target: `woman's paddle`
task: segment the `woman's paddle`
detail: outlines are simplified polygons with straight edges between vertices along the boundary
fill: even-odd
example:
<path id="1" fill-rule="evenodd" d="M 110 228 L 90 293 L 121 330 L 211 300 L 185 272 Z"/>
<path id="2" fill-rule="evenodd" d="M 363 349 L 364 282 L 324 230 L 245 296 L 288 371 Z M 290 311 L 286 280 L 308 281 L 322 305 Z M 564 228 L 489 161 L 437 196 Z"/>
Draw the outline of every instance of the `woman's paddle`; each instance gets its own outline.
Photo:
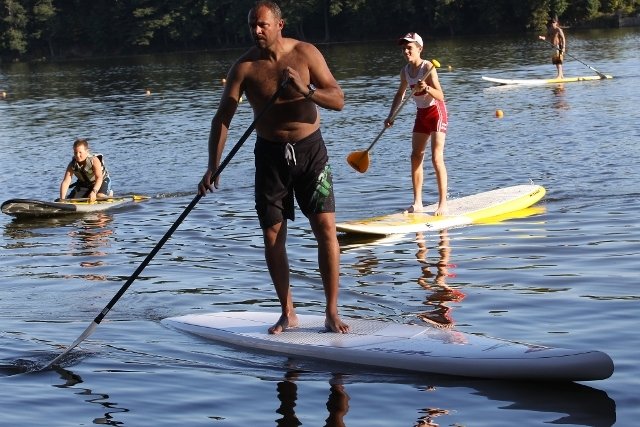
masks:
<path id="1" fill-rule="evenodd" d="M 90 335 L 129 287 L 149 263 L 198 202 L 202 196 L 198 193 L 187 207 L 155 246 L 116 294 L 81 335 L 62 353 L 42 368 L 40 370 L 46 369 L 54 365 L 80 343 Z M 261 117 L 274 103 L 288 83 L 289 81 L 285 80 L 271 98 L 265 105 L 263 109 L 254 119 L 252 123 L 219 166 L 211 178 L 212 184 L 216 180 L 223 170 L 253 131 L 258 121 Z"/>
<path id="2" fill-rule="evenodd" d="M 355 151 L 350 153 L 347 157 L 347 161 L 351 167 L 353 167 L 357 172 L 364 173 L 368 169 L 370 162 L 369 152 L 381 137 L 387 127 L 385 125 L 367 149 L 363 151 Z M 417 85 L 416 85 L 412 91 L 410 96 L 405 99 L 395 111 L 391 117 L 391 121 L 394 121 L 396 117 L 404 106 L 414 95 Z M 432 65 L 429 70 L 421 80 L 421 81 L 425 80 L 436 67 L 440 67 L 440 63 L 435 59 L 431 59 Z"/>
<path id="3" fill-rule="evenodd" d="M 591 66 L 587 64 L 581 60 L 570 54 L 565 50 L 564 54 L 565 54 L 570 57 L 586 66 L 597 74 L 601 79 L 605 79 L 609 78 L 608 76 L 600 72 Z M 545 41 L 557 50 L 558 50 L 558 47 L 545 38 L 546 39 L 540 39 Z"/>

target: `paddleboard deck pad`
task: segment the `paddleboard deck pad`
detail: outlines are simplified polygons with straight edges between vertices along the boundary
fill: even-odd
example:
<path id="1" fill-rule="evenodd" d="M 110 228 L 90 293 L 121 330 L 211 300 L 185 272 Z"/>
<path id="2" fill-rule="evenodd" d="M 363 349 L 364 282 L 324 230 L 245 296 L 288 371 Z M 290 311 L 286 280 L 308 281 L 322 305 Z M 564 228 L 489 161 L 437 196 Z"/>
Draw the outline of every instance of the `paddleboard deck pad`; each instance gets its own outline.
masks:
<path id="1" fill-rule="evenodd" d="M 194 314 L 164 319 L 163 323 L 177 329 L 211 340 L 256 351 L 261 350 L 285 355 L 325 360 L 334 362 L 427 373 L 493 379 L 562 381 L 581 381 L 605 379 L 612 375 L 614 368 L 612 360 L 606 353 L 590 350 L 573 350 L 514 342 L 451 330 L 426 326 L 391 323 L 381 321 L 358 319 L 347 319 L 351 332 L 347 334 L 339 334 L 325 331 L 323 315 L 298 315 L 300 326 L 276 335 L 268 334 L 267 330 L 278 320 L 280 313 L 252 312 L 223 312 L 219 313 Z"/>
<path id="2" fill-rule="evenodd" d="M 0 208 L 3 213 L 18 218 L 32 218 L 47 217 L 103 211 L 126 204 L 131 202 L 149 199 L 145 196 L 137 196 L 133 196 L 111 197 L 112 198 L 99 199 L 92 203 L 85 199 L 67 199 L 63 201 L 52 202 L 28 199 L 11 199 L 4 202 Z"/>
<path id="3" fill-rule="evenodd" d="M 606 74 L 604 78 L 598 75 L 594 76 L 590 76 L 570 77 L 559 79 L 513 79 L 495 78 L 486 76 L 482 76 L 482 79 L 491 82 L 503 85 L 539 85 L 564 83 L 610 79 L 614 77 Z"/>
<path id="4" fill-rule="evenodd" d="M 433 214 L 439 205 L 435 204 L 424 207 L 424 212 L 412 213 L 405 213 L 401 212 L 377 217 L 340 222 L 336 224 L 337 231 L 347 233 L 373 234 L 378 235 L 403 234 L 424 231 L 433 231 L 463 226 L 479 222 L 527 208 L 539 201 L 545 194 L 546 190 L 542 186 L 530 184 L 506 187 L 477 194 L 448 200 L 447 204 L 448 212 L 445 216 L 435 216 Z"/>

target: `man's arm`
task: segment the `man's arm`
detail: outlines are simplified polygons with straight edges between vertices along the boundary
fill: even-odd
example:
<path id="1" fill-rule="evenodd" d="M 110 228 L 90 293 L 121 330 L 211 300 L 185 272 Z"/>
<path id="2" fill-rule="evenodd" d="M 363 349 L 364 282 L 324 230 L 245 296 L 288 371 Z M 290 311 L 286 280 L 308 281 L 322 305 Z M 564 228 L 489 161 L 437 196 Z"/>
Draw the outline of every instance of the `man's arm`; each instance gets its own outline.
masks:
<path id="1" fill-rule="evenodd" d="M 332 74 L 323 56 L 317 48 L 311 44 L 303 43 L 302 48 L 308 62 L 310 83 L 316 86 L 316 90 L 310 98 L 314 102 L 321 107 L 332 110 L 339 111 L 344 108 L 344 94 L 342 90 Z M 305 95 L 310 91 L 307 87 L 298 88 L 299 92 Z"/>
<path id="2" fill-rule="evenodd" d="M 199 186 L 199 194 L 204 195 L 207 191 L 212 191 L 211 182 L 212 177 L 219 165 L 225 145 L 230 125 L 236 111 L 242 91 L 241 81 L 235 67 L 230 70 L 224 90 L 217 110 L 211 122 L 210 132 L 208 142 L 208 158 L 207 169 L 203 178 Z M 218 188 L 219 176 L 214 184 Z"/>

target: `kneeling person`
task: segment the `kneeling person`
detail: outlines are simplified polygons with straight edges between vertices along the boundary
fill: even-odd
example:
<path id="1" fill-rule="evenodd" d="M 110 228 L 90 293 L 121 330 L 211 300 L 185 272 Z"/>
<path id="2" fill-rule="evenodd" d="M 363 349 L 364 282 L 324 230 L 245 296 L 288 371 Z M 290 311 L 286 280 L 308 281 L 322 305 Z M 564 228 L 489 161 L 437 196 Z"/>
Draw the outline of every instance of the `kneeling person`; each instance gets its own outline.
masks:
<path id="1" fill-rule="evenodd" d="M 92 154 L 89 150 L 89 145 L 86 139 L 76 139 L 73 144 L 74 154 L 66 169 L 63 180 L 60 185 L 60 200 L 66 199 L 69 188 L 73 188 L 67 197 L 72 199 L 79 198 L 88 198 L 91 202 L 95 201 L 97 197 L 110 197 L 114 194 L 111 188 L 111 181 L 101 154 Z M 71 184 L 72 176 L 76 177 L 76 182 Z"/>

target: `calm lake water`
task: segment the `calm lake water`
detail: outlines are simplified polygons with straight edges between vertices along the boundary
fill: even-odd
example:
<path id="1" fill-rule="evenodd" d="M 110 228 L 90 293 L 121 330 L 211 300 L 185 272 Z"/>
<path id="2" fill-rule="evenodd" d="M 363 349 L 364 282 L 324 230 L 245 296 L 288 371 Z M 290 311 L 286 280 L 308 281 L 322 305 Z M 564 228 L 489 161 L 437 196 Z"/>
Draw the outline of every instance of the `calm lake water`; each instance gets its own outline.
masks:
<path id="1" fill-rule="evenodd" d="M 111 299 L 189 203 L 205 168 L 208 128 L 222 89 L 221 80 L 239 51 L 0 66 L 0 89 L 8 94 L 0 103 L 0 202 L 14 197 L 54 200 L 76 136 L 89 138 L 94 151 L 105 153 L 116 193 L 148 194 L 152 199 L 114 212 L 47 220 L 19 221 L 0 216 L 0 390 L 3 426 L 84 426 L 94 424 L 126 426 L 410 426 L 425 425 L 491 427 L 521 425 L 632 426 L 640 419 L 638 350 L 640 345 L 638 268 L 640 255 L 640 198 L 639 29 L 568 32 L 570 53 L 598 70 L 616 76 L 613 80 L 533 87 L 496 87 L 480 79 L 482 75 L 516 78 L 553 77 L 549 46 L 531 37 L 428 40 L 425 57 L 438 59 L 451 120 L 446 149 L 450 198 L 533 181 L 547 188 L 547 196 L 534 208 L 501 222 L 379 241 L 341 237 L 341 312 L 345 318 L 369 318 L 401 323 L 435 323 L 467 332 L 549 345 L 607 351 L 615 363 L 615 375 L 604 381 L 562 384 L 490 381 L 367 369 L 243 351 L 209 343 L 164 327 L 160 319 L 186 313 L 237 310 L 277 311 L 278 305 L 264 262 L 259 228 L 253 208 L 253 135 L 223 173 L 220 190 L 202 200 L 95 331 L 58 369 L 34 372 L 74 341 Z M 409 152 L 413 105 L 407 107 L 374 148 L 368 173 L 358 174 L 344 161 L 349 152 L 366 148 L 382 128 L 403 61 L 393 41 L 376 43 L 320 46 L 347 96 L 344 112 L 322 111 L 324 133 L 334 168 L 339 221 L 390 212 L 410 205 Z M 314 241 L 302 215 L 291 224 L 288 243 L 295 300 L 301 313 L 323 313 L 324 303 Z M 234 118 L 227 148 L 236 143 L 253 119 L 246 102 Z M 437 195 L 432 169 L 427 161 L 425 201 L 432 204 Z M 594 74 L 584 64 L 568 59 L 566 76 Z M 504 119 L 495 118 L 496 109 L 504 110 Z"/>

